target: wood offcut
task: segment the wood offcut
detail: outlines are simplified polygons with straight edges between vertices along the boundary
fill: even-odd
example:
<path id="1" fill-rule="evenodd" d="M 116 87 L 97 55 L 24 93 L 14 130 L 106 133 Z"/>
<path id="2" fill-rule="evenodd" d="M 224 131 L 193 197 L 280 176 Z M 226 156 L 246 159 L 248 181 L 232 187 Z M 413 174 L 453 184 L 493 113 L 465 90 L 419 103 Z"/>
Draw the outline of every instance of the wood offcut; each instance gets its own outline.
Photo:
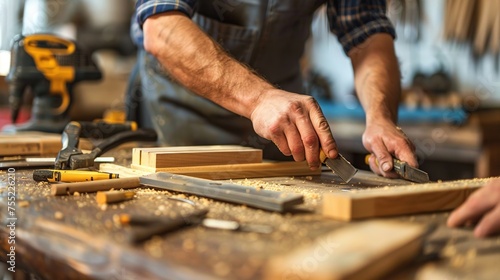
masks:
<path id="1" fill-rule="evenodd" d="M 420 253 L 424 236 L 427 229 L 422 225 L 384 221 L 368 221 L 342 228 L 320 237 L 311 244 L 307 244 L 285 255 L 272 258 L 265 269 L 265 279 L 306 279 L 310 280 L 353 279 L 377 279 L 383 276 L 414 258 Z"/>
<path id="2" fill-rule="evenodd" d="M 477 179 L 453 181 L 441 183 L 418 184 L 396 187 L 389 189 L 381 188 L 362 190 L 344 193 L 330 193 L 324 194 L 322 206 L 323 216 L 346 221 L 357 219 L 411 214 L 450 210 L 455 208 L 462 204 L 473 192 L 484 185 L 490 178 L 484 179 Z"/>
<path id="3" fill-rule="evenodd" d="M 65 195 L 72 194 L 76 192 L 82 193 L 102 191 L 108 191 L 112 189 L 127 189 L 140 187 L 140 182 L 139 177 L 131 177 L 127 178 L 111 179 L 107 180 L 93 181 L 79 182 L 73 183 L 51 184 L 51 194 L 55 196 L 60 195 Z"/>
<path id="4" fill-rule="evenodd" d="M 212 145 L 208 146 L 181 146 L 167 147 L 145 148 L 133 148 L 132 164 L 156 168 L 214 165 L 228 164 L 251 163 L 257 163 L 262 162 L 262 150 L 253 148 L 233 145 Z"/>

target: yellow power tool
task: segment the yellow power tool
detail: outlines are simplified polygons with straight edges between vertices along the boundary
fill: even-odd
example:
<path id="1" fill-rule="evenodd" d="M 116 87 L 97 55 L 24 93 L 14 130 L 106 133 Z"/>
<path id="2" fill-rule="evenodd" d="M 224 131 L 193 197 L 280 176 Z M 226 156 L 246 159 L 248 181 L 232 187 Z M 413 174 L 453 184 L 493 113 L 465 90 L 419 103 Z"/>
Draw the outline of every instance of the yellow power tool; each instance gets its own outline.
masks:
<path id="1" fill-rule="evenodd" d="M 75 83 L 84 80 L 96 80 L 101 79 L 102 75 L 96 64 L 92 61 L 91 54 L 78 47 L 74 41 L 50 34 L 35 34 L 24 36 L 18 36 L 14 39 L 11 52 L 11 67 L 6 80 L 9 84 L 10 95 L 9 100 L 11 108 L 13 125 L 8 126 L 3 130 L 12 131 L 18 131 L 31 130 L 60 133 L 69 121 L 68 112 L 71 106 L 72 88 Z M 33 98 L 32 112 L 30 121 L 21 125 L 15 125 L 22 104 L 23 96 L 28 88 L 33 92 Z"/>

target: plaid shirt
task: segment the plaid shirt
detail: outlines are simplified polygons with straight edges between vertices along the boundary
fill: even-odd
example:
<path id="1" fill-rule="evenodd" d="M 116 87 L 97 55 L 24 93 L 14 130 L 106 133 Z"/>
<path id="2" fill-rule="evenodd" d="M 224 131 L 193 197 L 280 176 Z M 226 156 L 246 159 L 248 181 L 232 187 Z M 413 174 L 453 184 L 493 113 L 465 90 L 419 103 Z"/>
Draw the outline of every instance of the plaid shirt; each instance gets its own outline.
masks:
<path id="1" fill-rule="evenodd" d="M 365 41 L 368 37 L 376 33 L 387 33 L 395 38 L 395 32 L 393 27 L 386 15 L 386 0 L 326 0 L 327 6 L 327 13 L 331 31 L 336 35 L 344 50 L 347 54 L 353 48 Z M 196 0 L 137 0 L 136 7 L 135 21 L 133 21 L 132 34 L 135 42 L 142 45 L 142 32 L 141 28 L 146 19 L 151 16 L 157 14 L 170 11 L 177 11 L 185 13 L 187 16 L 192 17 L 195 11 Z"/>

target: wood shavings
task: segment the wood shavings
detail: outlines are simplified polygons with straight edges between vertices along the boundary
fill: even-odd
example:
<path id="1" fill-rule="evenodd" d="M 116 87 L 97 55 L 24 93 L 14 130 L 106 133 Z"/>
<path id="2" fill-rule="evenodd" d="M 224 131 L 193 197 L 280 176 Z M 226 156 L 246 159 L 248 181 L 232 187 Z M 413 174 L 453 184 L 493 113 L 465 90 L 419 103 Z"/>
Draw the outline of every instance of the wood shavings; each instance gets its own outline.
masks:
<path id="1" fill-rule="evenodd" d="M 191 239 L 185 239 L 182 244 L 183 249 L 186 251 L 193 251 L 195 247 L 195 244 L 193 240 Z"/>
<path id="2" fill-rule="evenodd" d="M 29 201 L 20 201 L 18 204 L 19 207 L 25 207 L 29 206 Z"/>
<path id="3" fill-rule="evenodd" d="M 159 236 L 153 236 L 152 238 L 145 242 L 144 247 L 145 250 L 152 256 L 156 258 L 161 258 L 163 255 L 162 247 L 163 243 L 163 239 Z"/>
<path id="4" fill-rule="evenodd" d="M 216 263 L 213 268 L 214 273 L 218 276 L 221 277 L 228 276 L 231 271 L 231 267 L 226 263 L 221 261 Z"/>
<path id="5" fill-rule="evenodd" d="M 62 220 L 64 218 L 64 214 L 62 212 L 58 211 L 57 210 L 54 214 L 54 218 L 58 220 Z"/>

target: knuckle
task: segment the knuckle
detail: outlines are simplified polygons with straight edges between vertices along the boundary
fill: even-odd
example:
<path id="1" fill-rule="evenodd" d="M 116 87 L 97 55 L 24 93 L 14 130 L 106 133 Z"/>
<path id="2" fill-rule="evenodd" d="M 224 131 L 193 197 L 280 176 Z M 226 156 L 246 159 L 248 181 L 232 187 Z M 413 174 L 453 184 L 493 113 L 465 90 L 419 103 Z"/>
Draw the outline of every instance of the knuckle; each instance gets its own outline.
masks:
<path id="1" fill-rule="evenodd" d="M 274 122 L 270 124 L 269 123 L 268 130 L 269 132 L 272 137 L 276 137 L 281 135 L 283 130 L 282 125 L 287 122 L 281 122 L 277 121 L 279 122 Z"/>
<path id="2" fill-rule="evenodd" d="M 304 103 L 308 106 L 312 107 L 316 109 L 318 109 L 320 108 L 319 105 L 314 97 L 306 95 L 305 97 L 304 95 Z"/>
<path id="3" fill-rule="evenodd" d="M 321 117 L 319 120 L 318 124 L 317 126 L 320 131 L 330 131 L 330 127 L 328 122 L 325 117 Z"/>
<path id="4" fill-rule="evenodd" d="M 380 162 L 384 162 L 393 158 L 388 154 L 386 153 L 381 153 L 383 154 L 378 155 L 378 159 Z"/>
<path id="5" fill-rule="evenodd" d="M 467 203 L 468 208 L 471 209 L 476 209 L 480 208 L 482 204 L 484 204 L 483 200 L 478 196 L 471 195 L 468 200 Z"/>
<path id="6" fill-rule="evenodd" d="M 304 109 L 301 102 L 297 101 L 292 101 L 288 103 L 288 111 L 295 113 L 295 114 L 304 115 Z"/>
<path id="7" fill-rule="evenodd" d="M 304 153 L 304 149 L 302 145 L 299 143 L 295 145 L 294 144 L 291 148 L 290 146 L 291 152 L 295 155 L 299 155 Z"/>
<path id="8" fill-rule="evenodd" d="M 375 137 L 373 135 L 369 134 L 365 134 L 367 133 L 363 134 L 362 139 L 362 141 L 367 143 L 371 143 L 375 142 Z"/>
<path id="9" fill-rule="evenodd" d="M 308 134 L 302 138 L 302 142 L 304 143 L 304 146 L 309 147 L 315 148 L 318 144 L 318 140 L 316 136 L 312 134 Z"/>

